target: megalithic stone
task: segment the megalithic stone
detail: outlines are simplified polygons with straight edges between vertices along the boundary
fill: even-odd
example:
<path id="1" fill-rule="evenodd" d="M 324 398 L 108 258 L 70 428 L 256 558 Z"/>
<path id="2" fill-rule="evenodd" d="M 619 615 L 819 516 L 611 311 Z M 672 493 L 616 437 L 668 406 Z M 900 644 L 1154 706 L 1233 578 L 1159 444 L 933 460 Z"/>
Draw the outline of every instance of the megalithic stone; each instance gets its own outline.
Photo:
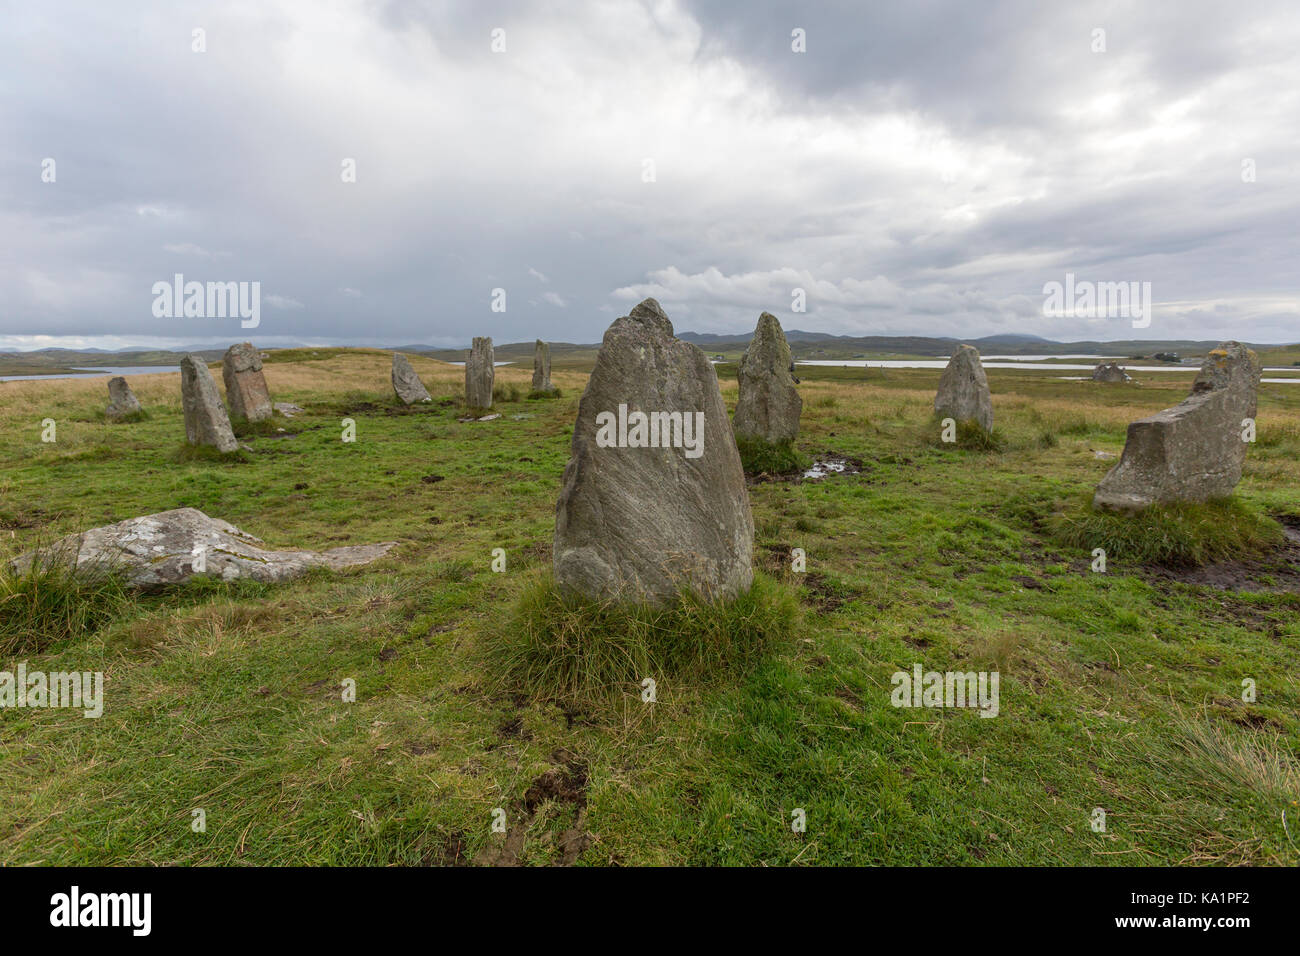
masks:
<path id="1" fill-rule="evenodd" d="M 238 447 L 225 406 L 222 401 L 214 380 L 205 362 L 192 354 L 187 354 L 180 361 L 182 399 L 187 441 L 193 446 L 211 446 L 223 453 L 234 452 Z"/>
<path id="2" fill-rule="evenodd" d="M 234 418 L 257 422 L 270 418 L 273 412 L 273 406 L 264 375 L 260 351 L 249 342 L 232 345 L 223 355 L 222 372 L 230 415 Z"/>
<path id="3" fill-rule="evenodd" d="M 609 326 L 582 398 L 557 506 L 553 556 L 555 579 L 561 591 L 601 600 L 665 602 L 687 589 L 709 600 L 732 597 L 752 584 L 753 525 L 743 471 L 712 364 L 699 348 L 674 337 L 672 324 L 655 299 L 647 299 Z"/>
<path id="4" fill-rule="evenodd" d="M 494 351 L 491 337 L 475 337 L 466 362 L 465 373 L 466 405 L 477 410 L 491 408 L 493 403 L 494 373 Z"/>
<path id="5" fill-rule="evenodd" d="M 1102 363 L 1097 366 L 1091 376 L 1091 381 L 1110 383 L 1128 383 L 1132 379 L 1118 363 Z"/>
<path id="6" fill-rule="evenodd" d="M 420 402 L 430 402 L 432 398 L 414 370 L 406 356 L 400 353 L 393 353 L 391 379 L 396 396 L 406 405 L 410 405 Z"/>
<path id="7" fill-rule="evenodd" d="M 795 388 L 792 354 L 779 322 L 771 313 L 762 312 L 753 337 L 739 364 L 739 396 L 734 419 L 736 437 L 758 438 L 770 443 L 790 442 L 797 437 L 803 401 Z"/>
<path id="8" fill-rule="evenodd" d="M 110 400 L 106 410 L 106 417 L 111 421 L 118 421 L 130 415 L 141 411 L 142 407 L 123 376 L 118 376 L 110 379 L 108 385 Z"/>
<path id="9" fill-rule="evenodd" d="M 942 374 L 934 403 L 935 413 L 943 417 L 951 417 L 957 422 L 974 421 L 987 432 L 993 429 L 993 414 L 990 391 L 978 350 L 973 346 L 962 344 L 955 350 Z"/>
<path id="10" fill-rule="evenodd" d="M 532 390 L 536 392 L 547 392 L 553 389 L 550 379 L 550 353 L 548 344 L 539 339 L 535 342 L 534 365 L 532 380 Z"/>
<path id="11" fill-rule="evenodd" d="M 1208 353 L 1189 396 L 1178 405 L 1129 424 L 1122 458 L 1102 479 L 1093 498 L 1094 507 L 1131 511 L 1140 510 L 1154 503 L 1201 502 L 1230 495 L 1240 479 L 1256 411 L 1261 365 L 1256 353 L 1236 341 L 1228 341 Z"/>

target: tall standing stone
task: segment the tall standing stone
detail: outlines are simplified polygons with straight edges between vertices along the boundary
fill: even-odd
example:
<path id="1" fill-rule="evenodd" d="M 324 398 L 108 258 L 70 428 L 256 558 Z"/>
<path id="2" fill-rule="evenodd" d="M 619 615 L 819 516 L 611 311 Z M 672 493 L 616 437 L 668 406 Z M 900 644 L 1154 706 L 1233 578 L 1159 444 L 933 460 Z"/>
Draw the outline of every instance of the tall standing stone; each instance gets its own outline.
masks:
<path id="1" fill-rule="evenodd" d="M 708 599 L 733 597 L 752 583 L 753 526 L 742 468 L 712 364 L 698 347 L 675 338 L 671 322 L 654 299 L 647 299 L 609 327 L 581 401 L 558 502 L 553 554 L 555 578 L 562 591 L 596 599 L 663 602 L 688 589 Z"/>
<path id="2" fill-rule="evenodd" d="M 130 388 L 124 377 L 118 376 L 110 379 L 108 383 L 110 402 L 106 409 L 106 417 L 111 421 L 119 421 L 142 410 L 142 406 Z"/>
<path id="3" fill-rule="evenodd" d="M 205 362 L 192 354 L 187 354 L 180 361 L 182 396 L 187 442 L 195 446 L 211 446 L 223 453 L 234 452 L 238 447 L 225 406 L 222 401 L 214 380 Z"/>
<path id="4" fill-rule="evenodd" d="M 475 337 L 466 362 L 465 375 L 466 405 L 474 409 L 487 409 L 492 407 L 494 382 L 494 351 L 491 337 Z"/>
<path id="5" fill-rule="evenodd" d="M 975 421 L 986 432 L 992 431 L 993 415 L 990 391 L 978 350 L 973 346 L 962 344 L 956 349 L 941 376 L 939 387 L 934 403 L 935 414 L 952 418 L 957 422 Z"/>
<path id="6" fill-rule="evenodd" d="M 410 405 L 420 402 L 430 402 L 431 398 L 425 387 L 414 370 L 406 356 L 401 353 L 393 353 L 391 379 L 394 390 L 398 398 L 406 405 Z"/>
<path id="7" fill-rule="evenodd" d="M 231 345 L 223 356 L 222 372 L 230 414 L 233 418 L 256 422 L 270 418 L 273 412 L 273 406 L 264 375 L 260 351 L 249 342 Z"/>
<path id="8" fill-rule="evenodd" d="M 802 401 L 795 387 L 792 353 L 777 318 L 764 311 L 760 316 L 753 338 L 739 364 L 739 396 L 734 419 L 736 437 L 758 438 L 772 444 L 792 442 L 798 433 Z"/>
<path id="9" fill-rule="evenodd" d="M 1246 431 L 1256 414 L 1261 365 L 1255 352 L 1232 340 L 1209 352 L 1187 398 L 1178 405 L 1129 424 L 1122 458 L 1101 481 L 1094 496 L 1094 507 L 1133 511 L 1158 503 L 1180 501 L 1199 502 L 1230 495 L 1240 479 L 1247 450 Z"/>
<path id="10" fill-rule="evenodd" d="M 535 342 L 534 365 L 532 380 L 532 391 L 537 392 L 549 392 L 554 390 L 550 378 L 550 353 L 548 344 L 539 339 Z"/>

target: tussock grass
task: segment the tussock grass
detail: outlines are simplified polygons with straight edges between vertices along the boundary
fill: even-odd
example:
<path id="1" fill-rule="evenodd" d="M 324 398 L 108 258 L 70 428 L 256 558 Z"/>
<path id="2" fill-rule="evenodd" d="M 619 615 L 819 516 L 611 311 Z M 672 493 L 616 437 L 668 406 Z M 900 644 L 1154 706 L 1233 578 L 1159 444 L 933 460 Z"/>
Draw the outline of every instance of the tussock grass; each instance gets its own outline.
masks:
<path id="1" fill-rule="evenodd" d="M 926 433 L 929 443 L 936 448 L 984 452 L 1000 452 L 1006 449 L 1008 445 L 1007 438 L 996 428 L 988 432 L 977 422 L 973 420 L 957 421 L 955 427 L 955 441 L 945 442 L 942 437 L 943 433 L 942 417 L 937 415 L 932 418 Z"/>
<path id="2" fill-rule="evenodd" d="M 493 392 L 493 403 L 505 403 L 516 402 L 522 400 L 525 394 L 523 389 L 519 385 L 512 383 L 504 383 L 499 381 L 494 385 Z"/>
<path id="3" fill-rule="evenodd" d="M 1254 556 L 1280 544 L 1284 536 L 1279 524 L 1235 497 L 1202 503 L 1177 503 L 1151 506 L 1135 514 L 1093 509 L 1090 493 L 1048 518 L 1046 528 L 1063 545 L 1088 551 L 1102 547 L 1109 559 L 1174 567 L 1195 567 L 1221 560 Z"/>
<path id="4" fill-rule="evenodd" d="M 789 473 L 807 468 L 811 459 L 797 451 L 792 442 L 771 443 L 758 438 L 746 436 L 736 436 L 736 442 L 744 471 L 750 474 L 769 474 L 776 475 Z"/>
<path id="5" fill-rule="evenodd" d="M 138 410 L 114 419 L 109 419 L 106 413 L 102 413 L 105 420 L 111 424 L 128 424 L 148 421 L 151 417 L 145 409 L 142 408 Z"/>
<path id="6" fill-rule="evenodd" d="M 110 567 L 75 570 L 68 561 L 53 556 L 34 560 L 23 572 L 15 572 L 7 561 L 0 569 L 0 655 L 41 653 L 55 644 L 92 634 L 130 609 L 131 593 L 123 578 Z"/>
<path id="7" fill-rule="evenodd" d="M 526 399 L 531 401 L 540 400 L 553 399 L 562 397 L 562 391 L 558 388 L 553 387 L 549 390 L 543 389 L 533 389 L 528 392 Z"/>
<path id="8" fill-rule="evenodd" d="M 290 420 L 276 411 L 269 418 L 255 422 L 242 418 L 231 417 L 231 426 L 236 437 L 240 439 L 275 436 L 280 433 L 280 429 L 289 430 L 287 426 Z"/>
<path id="9" fill-rule="evenodd" d="M 792 637 L 800 620 L 799 606 L 791 589 L 758 573 L 751 588 L 731 601 L 710 603 L 686 591 L 677 601 L 660 606 L 590 601 L 563 594 L 548 573 L 524 589 L 507 627 L 497 630 L 485 646 L 491 667 L 502 681 L 540 700 L 597 701 L 605 699 L 614 691 L 635 689 L 647 676 L 661 683 L 667 678 L 698 682 L 749 672 L 773 648 Z"/>

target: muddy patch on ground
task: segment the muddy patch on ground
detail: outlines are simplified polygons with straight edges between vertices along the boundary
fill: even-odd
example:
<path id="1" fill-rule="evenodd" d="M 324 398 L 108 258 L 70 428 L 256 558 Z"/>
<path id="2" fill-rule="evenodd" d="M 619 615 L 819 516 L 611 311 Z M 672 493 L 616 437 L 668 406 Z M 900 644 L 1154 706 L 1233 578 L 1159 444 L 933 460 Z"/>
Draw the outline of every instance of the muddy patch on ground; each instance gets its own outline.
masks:
<path id="1" fill-rule="evenodd" d="M 553 839 L 556 852 L 555 866 L 573 866 L 593 841 L 593 836 L 585 830 L 585 817 L 587 802 L 588 773 L 587 763 L 563 748 L 550 755 L 553 766 L 533 781 L 521 800 L 514 803 L 508 816 L 514 823 L 508 827 L 504 836 L 495 835 L 473 861 L 480 866 L 520 866 L 530 826 L 542 807 L 552 803 L 571 806 L 574 810 L 573 824 L 556 834 Z"/>
<path id="2" fill-rule="evenodd" d="M 746 474 L 746 482 L 750 485 L 774 482 L 801 483 L 807 481 L 821 481 L 829 478 L 863 473 L 869 468 L 863 460 L 838 453 L 827 451 L 814 457 L 812 464 L 807 468 L 794 470 L 789 472 Z"/>
<path id="3" fill-rule="evenodd" d="M 1174 568 L 1158 566 L 1147 569 L 1147 576 L 1156 581 L 1170 581 L 1219 589 L 1261 593 L 1289 593 L 1300 594 L 1300 516 L 1273 516 L 1282 524 L 1286 537 L 1284 543 L 1274 551 L 1252 558 L 1222 561 L 1195 568 Z"/>

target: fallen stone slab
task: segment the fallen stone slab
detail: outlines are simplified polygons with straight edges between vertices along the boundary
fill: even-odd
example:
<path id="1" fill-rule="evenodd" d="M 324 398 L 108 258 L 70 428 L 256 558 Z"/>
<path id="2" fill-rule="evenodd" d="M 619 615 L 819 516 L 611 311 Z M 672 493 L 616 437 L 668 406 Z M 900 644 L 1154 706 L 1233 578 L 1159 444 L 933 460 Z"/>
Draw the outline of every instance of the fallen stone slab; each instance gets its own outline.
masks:
<path id="1" fill-rule="evenodd" d="M 1201 502 L 1230 495 L 1241 478 L 1248 444 L 1242 435 L 1256 414 L 1261 364 L 1255 352 L 1232 340 L 1209 352 L 1187 398 L 1178 405 L 1129 424 L 1121 461 L 1101 480 L 1093 499 L 1094 507 L 1130 511 L 1140 510 L 1154 503 Z"/>
<path id="2" fill-rule="evenodd" d="M 934 403 L 935 413 L 942 417 L 951 417 L 957 422 L 976 421 L 987 433 L 993 428 L 993 412 L 989 387 L 978 350 L 973 346 L 962 344 L 955 350 L 942 374 Z"/>
<path id="3" fill-rule="evenodd" d="M 142 407 L 123 376 L 118 376 L 110 379 L 107 386 L 109 391 L 110 401 L 105 413 L 109 421 L 116 422 L 141 411 Z"/>
<path id="4" fill-rule="evenodd" d="M 274 411 L 286 418 L 291 418 L 298 414 L 304 413 L 305 409 L 293 403 L 282 402 L 278 402 L 273 405 Z"/>
<path id="5" fill-rule="evenodd" d="M 182 508 L 130 519 L 65 537 L 41 549 L 20 555 L 10 563 L 14 572 L 25 573 L 34 560 L 66 563 L 84 573 L 97 573 L 110 569 L 121 572 L 134 587 L 151 588 L 179 584 L 198 574 L 229 580 L 248 578 L 266 583 L 290 580 L 317 566 L 335 570 L 367 564 L 387 554 L 397 542 L 334 548 L 323 552 L 266 549 L 262 540 L 226 522 L 192 508 Z"/>

